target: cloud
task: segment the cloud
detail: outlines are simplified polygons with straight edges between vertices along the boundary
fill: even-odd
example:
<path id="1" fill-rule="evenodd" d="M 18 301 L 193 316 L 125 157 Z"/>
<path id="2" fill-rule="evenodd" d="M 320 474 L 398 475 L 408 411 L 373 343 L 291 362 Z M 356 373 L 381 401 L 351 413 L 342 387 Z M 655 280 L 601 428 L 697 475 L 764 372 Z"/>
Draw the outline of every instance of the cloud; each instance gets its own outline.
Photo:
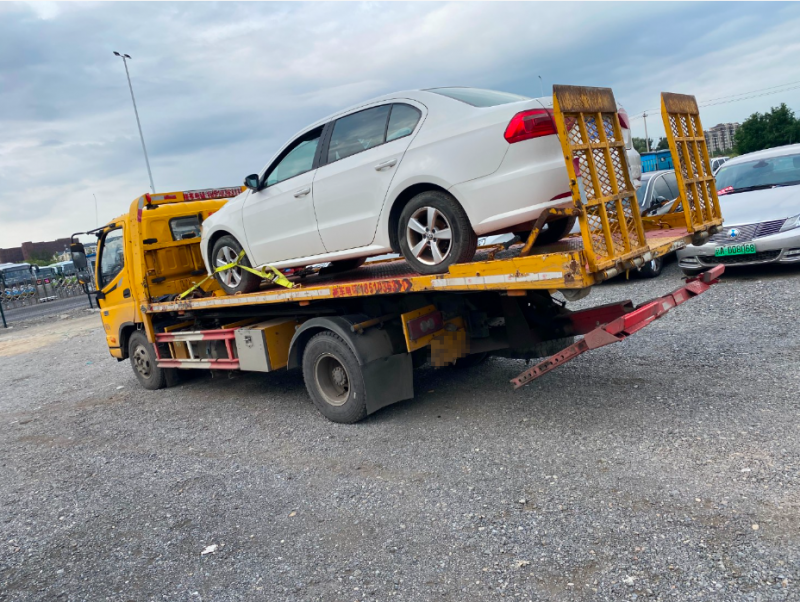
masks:
<path id="1" fill-rule="evenodd" d="M 800 79 L 796 33 L 800 24 L 800 7 L 793 4 L 764 6 L 744 3 L 499 4 L 335 3 L 240 4 L 231 3 L 0 4 L 0 247 L 63 236 L 95 225 L 94 194 L 98 200 L 100 222 L 114 218 L 149 187 L 124 69 L 114 50 L 132 55 L 129 67 L 157 189 L 161 191 L 236 185 L 246 174 L 259 170 L 281 144 L 302 127 L 346 106 L 383 93 L 402 89 L 447 85 L 473 85 L 539 96 L 541 75 L 548 90 L 553 83 L 611 86 L 631 114 L 656 106 L 655 117 L 647 120 L 651 136 L 659 135 L 658 94 L 663 90 L 693 93 L 702 100 Z M 704 109 L 704 123 L 739 119 L 783 100 L 800 110 L 800 92 Z M 635 120 L 633 129 L 642 136 L 642 120 Z"/>

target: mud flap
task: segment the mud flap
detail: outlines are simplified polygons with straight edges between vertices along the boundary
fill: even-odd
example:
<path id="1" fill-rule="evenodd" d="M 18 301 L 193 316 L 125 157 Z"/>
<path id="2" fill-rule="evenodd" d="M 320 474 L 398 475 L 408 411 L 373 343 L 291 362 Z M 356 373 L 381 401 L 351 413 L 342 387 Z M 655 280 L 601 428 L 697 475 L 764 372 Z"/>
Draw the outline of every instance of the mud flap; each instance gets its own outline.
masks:
<path id="1" fill-rule="evenodd" d="M 362 365 L 362 372 L 367 394 L 366 404 L 367 413 L 371 414 L 380 409 L 391 404 L 414 397 L 412 356 L 407 352 L 379 358 Z"/>

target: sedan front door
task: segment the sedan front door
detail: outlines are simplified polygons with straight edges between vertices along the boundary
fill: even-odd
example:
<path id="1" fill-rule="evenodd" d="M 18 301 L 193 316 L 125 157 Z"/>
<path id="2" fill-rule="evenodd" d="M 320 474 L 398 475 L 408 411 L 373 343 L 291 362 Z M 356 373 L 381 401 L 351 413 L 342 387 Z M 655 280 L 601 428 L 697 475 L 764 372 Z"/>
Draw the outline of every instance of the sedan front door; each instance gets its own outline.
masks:
<path id="1" fill-rule="evenodd" d="M 286 148 L 272 164 L 262 178 L 260 190 L 251 192 L 243 205 L 243 226 L 254 265 L 260 265 L 324 253 L 324 247 L 318 231 L 313 202 L 313 182 L 315 174 L 314 166 L 322 128 L 318 128 L 301 136 Z"/>
<path id="2" fill-rule="evenodd" d="M 419 109 L 403 102 L 369 108 L 340 118 L 333 125 L 327 149 L 314 178 L 314 203 L 320 235 L 327 252 L 334 252 L 367 246 L 373 242 L 378 222 L 388 189 L 422 115 Z"/>

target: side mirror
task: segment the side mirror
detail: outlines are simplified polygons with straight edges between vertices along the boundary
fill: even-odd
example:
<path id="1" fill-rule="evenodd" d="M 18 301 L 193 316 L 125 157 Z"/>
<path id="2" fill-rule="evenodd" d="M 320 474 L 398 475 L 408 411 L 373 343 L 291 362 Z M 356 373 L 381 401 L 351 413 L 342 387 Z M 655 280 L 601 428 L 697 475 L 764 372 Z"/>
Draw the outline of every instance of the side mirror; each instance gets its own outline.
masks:
<path id="1" fill-rule="evenodd" d="M 88 265 L 84 247 L 82 243 L 78 242 L 70 243 L 70 251 L 73 264 L 77 271 L 82 271 L 87 269 Z"/>
<path id="2" fill-rule="evenodd" d="M 255 192 L 259 191 L 259 178 L 258 174 L 251 174 L 246 177 L 244 181 L 244 185 L 249 189 Z"/>

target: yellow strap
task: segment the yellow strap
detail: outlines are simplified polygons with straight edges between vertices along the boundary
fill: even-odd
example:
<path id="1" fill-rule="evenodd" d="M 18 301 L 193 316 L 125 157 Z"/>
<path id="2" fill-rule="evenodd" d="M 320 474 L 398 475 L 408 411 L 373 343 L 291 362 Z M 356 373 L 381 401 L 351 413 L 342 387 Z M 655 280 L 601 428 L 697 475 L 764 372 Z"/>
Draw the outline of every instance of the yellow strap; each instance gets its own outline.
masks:
<path id="1" fill-rule="evenodd" d="M 234 262 L 217 267 L 211 275 L 209 275 L 186 291 L 178 295 L 178 299 L 183 299 L 190 294 L 199 288 L 214 275 L 219 272 L 238 267 L 272 283 L 277 284 L 286 288 L 294 288 L 296 285 L 290 281 L 279 271 L 271 265 L 265 265 L 261 271 L 244 265 L 240 265 L 241 260 L 245 257 L 245 253 L 243 249 Z"/>

